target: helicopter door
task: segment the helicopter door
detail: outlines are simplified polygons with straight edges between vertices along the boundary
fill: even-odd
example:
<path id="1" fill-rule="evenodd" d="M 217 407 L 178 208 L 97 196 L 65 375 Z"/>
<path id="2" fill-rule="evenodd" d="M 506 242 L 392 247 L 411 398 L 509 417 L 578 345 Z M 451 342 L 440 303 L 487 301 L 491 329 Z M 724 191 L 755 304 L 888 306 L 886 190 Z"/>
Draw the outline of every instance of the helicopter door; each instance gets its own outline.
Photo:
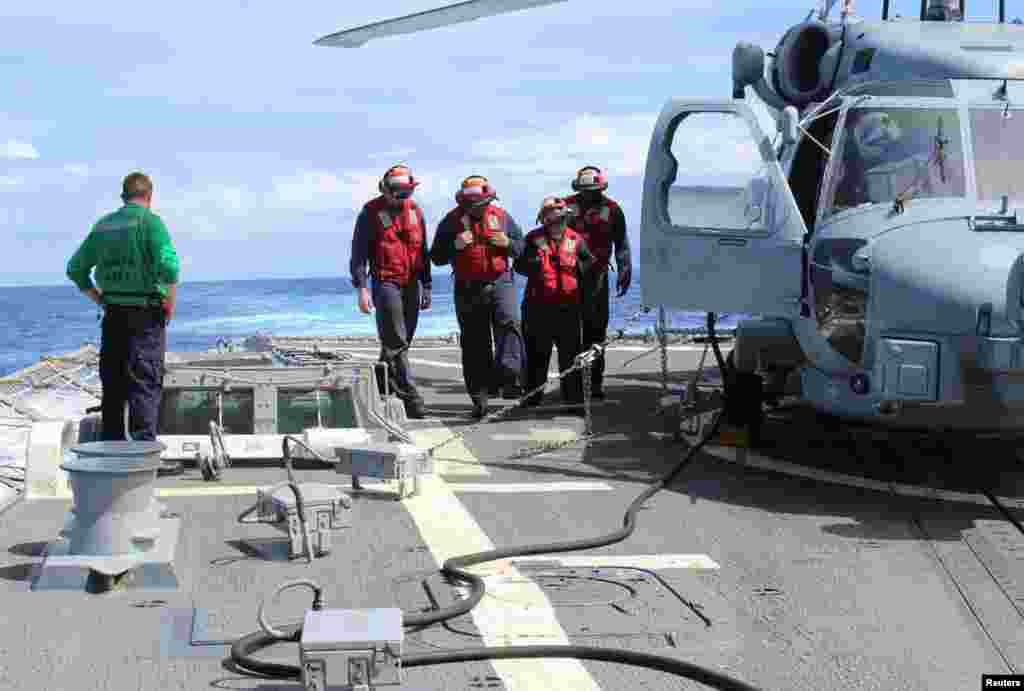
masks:
<path id="1" fill-rule="evenodd" d="M 641 243 L 641 283 L 644 305 L 660 305 L 671 309 L 797 317 L 800 312 L 802 269 L 802 245 L 806 227 L 772 147 L 746 102 L 730 100 L 699 101 L 673 100 L 664 106 L 652 136 L 643 188 Z"/>

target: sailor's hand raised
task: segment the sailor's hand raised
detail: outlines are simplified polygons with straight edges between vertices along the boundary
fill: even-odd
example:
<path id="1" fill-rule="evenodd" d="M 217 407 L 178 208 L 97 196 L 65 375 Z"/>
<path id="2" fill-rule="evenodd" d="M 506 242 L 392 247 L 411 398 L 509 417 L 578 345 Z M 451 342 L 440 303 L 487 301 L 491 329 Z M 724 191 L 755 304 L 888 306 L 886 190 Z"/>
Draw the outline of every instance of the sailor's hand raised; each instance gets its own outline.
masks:
<path id="1" fill-rule="evenodd" d="M 502 248 L 508 247 L 510 243 L 508 236 L 503 232 L 497 232 L 489 236 L 487 240 L 490 245 L 495 247 Z"/>

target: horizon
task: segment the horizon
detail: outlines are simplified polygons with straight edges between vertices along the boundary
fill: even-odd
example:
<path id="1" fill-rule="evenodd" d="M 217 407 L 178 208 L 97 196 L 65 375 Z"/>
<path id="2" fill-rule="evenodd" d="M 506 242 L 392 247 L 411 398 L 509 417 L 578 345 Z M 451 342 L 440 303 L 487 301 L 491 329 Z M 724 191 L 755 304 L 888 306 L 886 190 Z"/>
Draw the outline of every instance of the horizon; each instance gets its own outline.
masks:
<path id="1" fill-rule="evenodd" d="M 343 274 L 319 275 L 267 275 L 254 277 L 238 278 L 208 279 L 185 281 L 179 281 L 178 285 L 224 283 L 237 283 L 267 281 L 326 280 L 344 280 L 350 283 L 351 279 L 348 273 Z M 78 291 L 77 287 L 68 278 L 59 283 L 9 284 L 0 283 L 0 289 L 58 288 L 66 286 Z M 640 268 L 638 264 L 632 263 L 632 283 L 636 286 L 640 273 Z M 432 272 L 432 277 L 439 275 L 449 278 L 451 272 L 444 267 L 433 266 L 438 272 Z M 526 280 L 522 275 L 515 274 L 517 281 Z M 610 272 L 613 276 L 615 272 Z"/>

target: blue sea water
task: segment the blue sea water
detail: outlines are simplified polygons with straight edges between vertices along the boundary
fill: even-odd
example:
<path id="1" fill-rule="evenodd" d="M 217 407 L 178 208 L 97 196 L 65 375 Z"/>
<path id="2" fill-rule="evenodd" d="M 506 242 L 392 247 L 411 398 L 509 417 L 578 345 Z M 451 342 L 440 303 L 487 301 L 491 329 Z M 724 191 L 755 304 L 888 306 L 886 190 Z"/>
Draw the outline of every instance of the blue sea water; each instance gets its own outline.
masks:
<path id="1" fill-rule="evenodd" d="M 219 338 L 235 339 L 266 332 L 277 336 L 376 336 L 374 317 L 359 313 L 355 293 L 348 278 L 283 279 L 181 283 L 176 313 L 168 331 L 168 349 L 180 351 L 203 351 L 215 346 Z M 99 310 L 70 283 L 60 286 L 0 288 L 0 375 L 6 375 L 35 363 L 44 355 L 58 355 L 77 349 L 86 341 L 99 345 L 100 333 Z M 421 315 L 416 335 L 441 336 L 459 331 L 453 304 L 451 275 L 434 273 L 433 307 Z M 641 309 L 640 283 L 635 272 L 632 288 L 624 298 L 611 297 L 611 328 L 625 328 L 630 334 L 652 330 L 658 318 L 656 310 L 626 325 L 627 320 Z M 705 314 L 678 312 L 669 315 L 673 327 L 702 327 Z M 722 328 L 734 327 L 735 318 L 722 318 Z M 517 276 L 520 298 L 525 282 Z"/>

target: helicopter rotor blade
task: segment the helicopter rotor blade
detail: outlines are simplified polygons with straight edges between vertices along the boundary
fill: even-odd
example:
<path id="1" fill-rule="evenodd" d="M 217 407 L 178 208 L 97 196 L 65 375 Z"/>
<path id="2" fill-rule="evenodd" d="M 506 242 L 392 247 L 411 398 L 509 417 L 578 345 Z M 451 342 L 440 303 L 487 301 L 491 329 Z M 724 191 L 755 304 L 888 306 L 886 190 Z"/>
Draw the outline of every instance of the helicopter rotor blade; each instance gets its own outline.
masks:
<path id="1" fill-rule="evenodd" d="M 341 31 L 322 37 L 314 42 L 315 45 L 352 48 L 361 46 L 370 40 L 381 37 L 418 32 L 470 21 L 482 18 L 567 1 L 565 0 L 468 0 L 466 1 L 435 9 L 377 22 L 359 27 Z"/>

